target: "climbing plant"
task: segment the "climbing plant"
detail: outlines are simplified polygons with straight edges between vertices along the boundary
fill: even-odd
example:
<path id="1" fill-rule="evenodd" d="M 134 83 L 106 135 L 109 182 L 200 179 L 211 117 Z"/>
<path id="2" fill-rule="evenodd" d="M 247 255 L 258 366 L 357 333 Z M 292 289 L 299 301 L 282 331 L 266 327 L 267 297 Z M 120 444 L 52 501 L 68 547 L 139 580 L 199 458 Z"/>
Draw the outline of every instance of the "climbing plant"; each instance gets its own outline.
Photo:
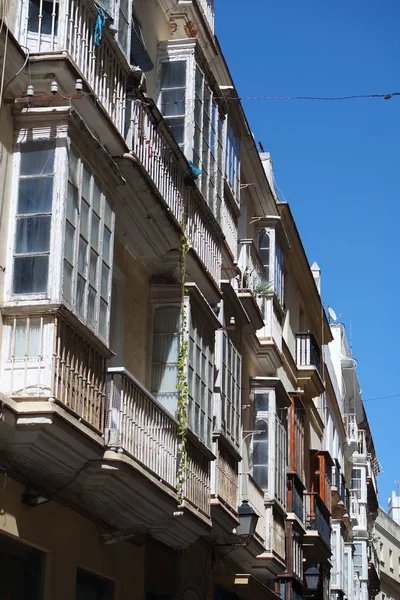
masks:
<path id="1" fill-rule="evenodd" d="M 181 290 L 180 296 L 181 312 L 181 319 L 179 340 L 178 361 L 177 387 L 178 395 L 177 411 L 179 443 L 178 456 L 177 486 L 179 498 L 179 503 L 182 504 L 184 493 L 184 486 L 188 471 L 187 438 L 188 412 L 188 394 L 189 390 L 187 378 L 188 344 L 187 315 L 187 309 L 185 297 L 186 289 L 185 285 L 187 272 L 187 257 L 190 247 L 186 231 L 186 223 L 184 215 L 181 220 L 181 225 L 183 233 L 180 239 L 180 253 L 179 266 Z"/>

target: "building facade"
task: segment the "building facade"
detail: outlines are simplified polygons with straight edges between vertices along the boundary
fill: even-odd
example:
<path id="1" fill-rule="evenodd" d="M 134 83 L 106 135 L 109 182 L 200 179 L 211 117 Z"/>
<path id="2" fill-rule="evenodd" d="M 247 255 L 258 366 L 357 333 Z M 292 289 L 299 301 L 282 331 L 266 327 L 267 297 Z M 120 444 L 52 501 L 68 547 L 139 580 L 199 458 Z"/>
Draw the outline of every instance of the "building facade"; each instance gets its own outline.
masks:
<path id="1" fill-rule="evenodd" d="M 375 595 L 380 570 L 372 561 L 368 536 L 377 510 L 375 452 L 343 326 L 329 324 L 320 298 L 321 274 L 317 264 L 310 267 L 290 207 L 276 195 L 270 154 L 259 153 L 214 31 L 213 0 L 21 0 L 1 3 L 0 64 L 3 74 L 0 98 L 0 241 L 1 373 L 0 470 L 1 484 L 0 541 L 2 582 L 15 600 L 40 599 L 155 599 L 300 598 L 312 594 L 317 598 L 367 600 Z M 307 589 L 307 576 L 314 568 L 318 575 L 316 590 Z"/>
<path id="2" fill-rule="evenodd" d="M 400 525 L 389 516 L 383 509 L 379 507 L 378 514 L 375 524 L 373 540 L 376 555 L 380 565 L 380 575 L 381 579 L 380 596 L 383 600 L 390 598 L 396 600 L 400 597 Z M 396 497 L 394 491 L 392 497 Z"/>

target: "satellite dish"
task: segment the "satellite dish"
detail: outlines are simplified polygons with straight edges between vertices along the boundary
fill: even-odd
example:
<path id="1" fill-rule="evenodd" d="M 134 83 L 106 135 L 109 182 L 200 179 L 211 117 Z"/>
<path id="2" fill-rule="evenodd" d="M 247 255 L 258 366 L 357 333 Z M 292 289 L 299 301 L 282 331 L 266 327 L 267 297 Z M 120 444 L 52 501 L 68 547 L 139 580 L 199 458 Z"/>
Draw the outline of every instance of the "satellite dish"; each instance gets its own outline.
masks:
<path id="1" fill-rule="evenodd" d="M 331 321 L 336 322 L 337 320 L 337 316 L 334 310 L 329 306 L 328 307 L 328 313 L 330 317 Z"/>

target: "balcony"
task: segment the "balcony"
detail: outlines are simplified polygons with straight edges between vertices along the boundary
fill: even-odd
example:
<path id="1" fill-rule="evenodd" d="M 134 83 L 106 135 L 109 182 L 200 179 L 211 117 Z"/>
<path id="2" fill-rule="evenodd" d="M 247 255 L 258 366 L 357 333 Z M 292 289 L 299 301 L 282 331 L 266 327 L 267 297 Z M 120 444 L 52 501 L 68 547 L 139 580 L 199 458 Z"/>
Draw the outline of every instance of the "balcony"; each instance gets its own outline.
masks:
<path id="1" fill-rule="evenodd" d="M 142 474 L 147 474 L 153 482 L 160 482 L 176 494 L 178 483 L 178 448 L 179 444 L 178 423 L 132 375 L 123 368 L 110 368 L 107 375 L 106 428 L 106 445 L 129 459 L 129 463 Z M 187 441 L 188 462 L 183 492 L 183 506 L 201 516 L 205 522 L 209 522 L 210 514 L 210 463 L 211 453 L 189 435 Z"/>
<path id="2" fill-rule="evenodd" d="M 250 318 L 255 330 L 261 329 L 264 325 L 264 315 L 262 312 L 261 297 L 257 290 L 265 280 L 265 270 L 253 240 L 247 239 L 239 241 L 239 254 L 238 265 L 241 271 L 241 275 L 238 287 L 238 295 L 246 311 Z M 266 282 L 266 289 L 268 289 L 268 283 Z"/>
<path id="3" fill-rule="evenodd" d="M 228 443 L 224 443 L 220 436 L 215 443 L 216 447 L 216 459 L 211 466 L 211 479 L 212 483 L 211 488 L 211 506 L 213 525 L 213 529 L 218 535 L 227 534 L 231 534 L 233 529 L 238 525 L 237 511 L 239 503 L 239 488 L 238 461 L 240 458 L 236 451 L 228 447 Z"/>
<path id="4" fill-rule="evenodd" d="M 297 374 L 298 384 L 312 397 L 316 397 L 322 394 L 325 388 L 321 376 L 321 369 L 322 365 L 321 358 L 321 351 L 314 337 L 311 333 L 298 333 L 296 336 L 296 354 Z"/>
<path id="5" fill-rule="evenodd" d="M 371 596 L 373 596 L 379 591 L 380 587 L 380 568 L 379 561 L 375 547 L 371 541 L 368 546 L 368 586 Z"/>
<path id="6" fill-rule="evenodd" d="M 126 142 L 131 151 L 130 155 L 137 168 L 148 182 L 171 217 L 174 224 L 180 230 L 184 218 L 190 244 L 197 257 L 197 262 L 189 254 L 188 259 L 189 273 L 198 270 L 199 263 L 212 279 L 215 285 L 219 285 L 221 270 L 221 244 L 223 236 L 210 210 L 196 186 L 189 183 L 192 179 L 191 171 L 187 162 L 157 108 L 149 102 L 141 98 L 128 102 L 127 111 L 127 129 L 125 133 Z"/>
<path id="7" fill-rule="evenodd" d="M 367 531 L 367 521 L 366 504 L 359 501 L 358 492 L 357 490 L 350 490 L 350 517 L 352 521 L 353 527 L 358 533 Z"/>
<path id="8" fill-rule="evenodd" d="M 119 133 L 123 134 L 126 91 L 125 85 L 129 66 L 122 53 L 118 48 L 110 32 L 105 28 L 100 45 L 95 45 L 94 34 L 98 8 L 92 0 L 54 0 L 51 14 L 44 15 L 43 2 L 39 4 L 37 20 L 28 19 L 29 5 L 28 0 L 22 0 L 21 5 L 20 20 L 16 29 L 16 36 L 21 45 L 29 49 L 32 78 L 36 80 L 35 85 L 40 89 L 38 78 L 42 77 L 45 84 L 49 66 L 44 66 L 43 61 L 52 61 L 53 76 L 68 94 L 74 93 L 75 79 L 79 77 L 87 82 L 89 89 L 80 99 L 72 101 L 79 112 L 84 111 L 86 121 L 91 125 L 95 125 L 93 120 L 95 112 L 90 96 L 94 97 Z M 63 61 L 66 57 L 71 65 L 71 74 L 67 75 Z M 49 81 L 42 89 L 48 89 Z M 102 131 L 102 137 L 106 132 Z"/>
<path id="9" fill-rule="evenodd" d="M 324 504 L 317 493 L 313 492 L 304 492 L 305 516 L 306 533 L 303 544 L 306 560 L 312 562 L 320 562 L 331 556 L 330 545 L 330 521 L 329 514 Z"/>
<path id="10" fill-rule="evenodd" d="M 3 348 L 3 361 L 4 369 L 0 390 L 18 402 L 32 400 L 48 402 L 50 400 L 61 406 L 101 436 L 104 430 L 105 384 L 105 353 L 101 351 L 64 318 L 60 315 L 34 315 L 25 317 L 15 318 L 5 321 L 5 334 L 9 341 L 9 352 Z"/>

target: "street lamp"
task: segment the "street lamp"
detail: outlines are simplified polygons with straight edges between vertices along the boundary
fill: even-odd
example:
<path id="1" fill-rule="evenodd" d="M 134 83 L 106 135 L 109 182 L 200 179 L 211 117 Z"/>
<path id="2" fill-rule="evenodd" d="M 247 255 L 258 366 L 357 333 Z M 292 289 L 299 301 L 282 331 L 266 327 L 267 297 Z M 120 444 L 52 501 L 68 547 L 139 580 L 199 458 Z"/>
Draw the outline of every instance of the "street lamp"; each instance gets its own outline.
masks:
<path id="1" fill-rule="evenodd" d="M 237 536 L 243 536 L 250 537 L 254 535 L 258 520 L 259 516 L 254 510 L 248 503 L 248 500 L 243 500 L 241 505 L 238 509 L 239 526 L 236 528 Z"/>
<path id="2" fill-rule="evenodd" d="M 314 565 L 310 566 L 304 574 L 304 576 L 308 591 L 311 597 L 315 595 L 319 587 L 321 575 L 320 571 L 318 567 Z"/>

